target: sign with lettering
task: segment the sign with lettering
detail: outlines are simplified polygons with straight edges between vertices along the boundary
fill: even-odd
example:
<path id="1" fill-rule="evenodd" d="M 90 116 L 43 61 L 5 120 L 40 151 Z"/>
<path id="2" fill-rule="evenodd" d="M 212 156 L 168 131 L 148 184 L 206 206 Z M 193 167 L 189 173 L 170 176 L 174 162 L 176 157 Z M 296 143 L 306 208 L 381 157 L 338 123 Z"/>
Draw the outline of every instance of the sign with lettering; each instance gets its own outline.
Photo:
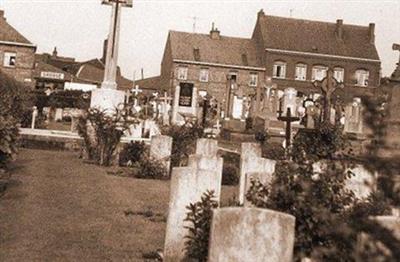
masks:
<path id="1" fill-rule="evenodd" d="M 44 78 L 52 79 L 63 80 L 64 78 L 64 74 L 62 73 L 50 72 L 42 71 L 41 73 L 41 77 Z"/>
<path id="2" fill-rule="evenodd" d="M 179 102 L 179 106 L 191 107 L 192 105 L 192 101 L 194 84 L 190 83 L 180 83 L 180 91 Z"/>

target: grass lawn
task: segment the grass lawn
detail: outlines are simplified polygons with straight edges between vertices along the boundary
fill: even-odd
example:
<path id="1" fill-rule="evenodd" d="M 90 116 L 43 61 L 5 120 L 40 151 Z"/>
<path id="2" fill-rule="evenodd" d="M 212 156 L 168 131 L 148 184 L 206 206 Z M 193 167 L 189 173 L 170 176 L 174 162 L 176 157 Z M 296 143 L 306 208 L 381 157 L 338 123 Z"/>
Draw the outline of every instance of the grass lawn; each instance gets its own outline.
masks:
<path id="1" fill-rule="evenodd" d="M 11 183 L 8 189 L 0 199 L 0 261 L 119 261 L 123 260 L 136 261 L 143 261 L 142 255 L 163 248 L 169 197 L 169 181 L 146 180 L 108 175 L 105 168 L 83 163 L 75 153 L 38 150 L 22 149 L 14 166 Z M 223 203 L 227 203 L 237 191 L 235 187 L 223 187 Z"/>

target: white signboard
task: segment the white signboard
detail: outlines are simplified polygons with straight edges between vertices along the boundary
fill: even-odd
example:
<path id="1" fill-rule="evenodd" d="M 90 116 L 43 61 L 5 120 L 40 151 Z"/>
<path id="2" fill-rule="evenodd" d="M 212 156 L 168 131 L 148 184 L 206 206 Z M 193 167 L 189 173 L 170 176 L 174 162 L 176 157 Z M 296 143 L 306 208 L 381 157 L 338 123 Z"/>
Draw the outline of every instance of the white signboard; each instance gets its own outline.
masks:
<path id="1" fill-rule="evenodd" d="M 84 92 L 92 91 L 93 90 L 97 89 L 97 86 L 95 85 L 90 84 L 76 83 L 66 82 L 64 88 L 66 90 L 80 90 Z"/>
<path id="2" fill-rule="evenodd" d="M 54 79 L 62 80 L 64 79 L 64 75 L 63 73 L 51 72 L 42 71 L 41 73 L 41 77 L 43 78 Z"/>

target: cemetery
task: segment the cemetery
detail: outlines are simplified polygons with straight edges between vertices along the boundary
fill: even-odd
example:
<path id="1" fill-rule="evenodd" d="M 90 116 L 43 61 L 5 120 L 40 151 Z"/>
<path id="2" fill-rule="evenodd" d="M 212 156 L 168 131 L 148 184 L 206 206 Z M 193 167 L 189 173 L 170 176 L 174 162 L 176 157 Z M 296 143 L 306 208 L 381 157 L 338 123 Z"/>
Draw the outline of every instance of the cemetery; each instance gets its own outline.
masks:
<path id="1" fill-rule="evenodd" d="M 237 78 L 237 72 L 224 75 L 224 98 L 184 79 L 170 89 L 148 93 L 133 81 L 131 89 L 121 90 L 116 81 L 118 69 L 121 11 L 132 7 L 132 1 L 110 0 L 102 3 L 111 7 L 111 21 L 106 45 L 103 83 L 92 90 L 54 90 L 50 92 L 26 92 L 23 85 L 0 70 L 0 261 L 62 261 L 198 261 L 203 262 L 379 261 L 397 261 L 400 256 L 400 200 L 399 157 L 398 134 L 400 63 L 392 77 L 385 80 L 382 87 L 365 90 L 362 94 L 347 91 L 334 68 L 328 68 L 323 76 L 310 82 L 308 90 L 279 86 L 268 76 L 262 84 L 247 90 Z M 220 32 L 213 25 L 211 33 L 218 41 Z M 260 11 L 258 21 L 266 14 Z"/>

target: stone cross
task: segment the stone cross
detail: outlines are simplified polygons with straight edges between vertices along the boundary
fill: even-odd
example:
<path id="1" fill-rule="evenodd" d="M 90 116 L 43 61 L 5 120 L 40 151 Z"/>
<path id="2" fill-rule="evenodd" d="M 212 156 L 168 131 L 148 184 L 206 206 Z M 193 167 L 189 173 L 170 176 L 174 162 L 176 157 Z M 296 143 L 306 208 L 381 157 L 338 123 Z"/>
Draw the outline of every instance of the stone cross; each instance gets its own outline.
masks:
<path id="1" fill-rule="evenodd" d="M 118 62 L 118 53 L 119 39 L 121 12 L 121 7 L 132 7 L 132 1 L 122 0 L 103 0 L 102 4 L 112 5 L 112 12 L 108 42 L 106 60 L 104 80 L 102 84 L 102 88 L 116 89 L 117 86 L 116 81 L 116 77 Z"/>
<path id="2" fill-rule="evenodd" d="M 110 27 L 109 32 L 106 56 L 104 78 L 100 89 L 93 90 L 92 94 L 90 107 L 95 107 L 104 110 L 114 112 L 116 107 L 125 102 L 125 92 L 117 90 L 117 81 L 116 83 L 118 60 L 118 53 L 119 39 L 121 14 L 121 7 L 132 7 L 132 0 L 103 0 L 102 4 L 112 5 L 112 10 Z"/>
<path id="3" fill-rule="evenodd" d="M 323 121 L 330 121 L 331 113 L 331 104 L 332 96 L 334 92 L 337 88 L 343 88 L 343 84 L 339 83 L 334 77 L 334 73 L 330 68 L 327 72 L 327 76 L 320 81 L 314 81 L 314 86 L 320 88 L 324 98 L 324 114 Z"/>
<path id="4" fill-rule="evenodd" d="M 164 125 L 168 125 L 169 123 L 168 107 L 167 106 L 172 99 L 172 98 L 168 96 L 167 92 L 164 92 L 164 96 L 159 98 L 162 102 L 162 106 L 163 116 L 162 115 L 163 123 Z"/>
<path id="5" fill-rule="evenodd" d="M 136 85 L 135 88 L 132 88 L 131 91 L 135 96 L 134 99 L 134 107 L 138 112 L 138 95 L 142 92 L 144 91 L 140 89 L 138 85 Z"/>

